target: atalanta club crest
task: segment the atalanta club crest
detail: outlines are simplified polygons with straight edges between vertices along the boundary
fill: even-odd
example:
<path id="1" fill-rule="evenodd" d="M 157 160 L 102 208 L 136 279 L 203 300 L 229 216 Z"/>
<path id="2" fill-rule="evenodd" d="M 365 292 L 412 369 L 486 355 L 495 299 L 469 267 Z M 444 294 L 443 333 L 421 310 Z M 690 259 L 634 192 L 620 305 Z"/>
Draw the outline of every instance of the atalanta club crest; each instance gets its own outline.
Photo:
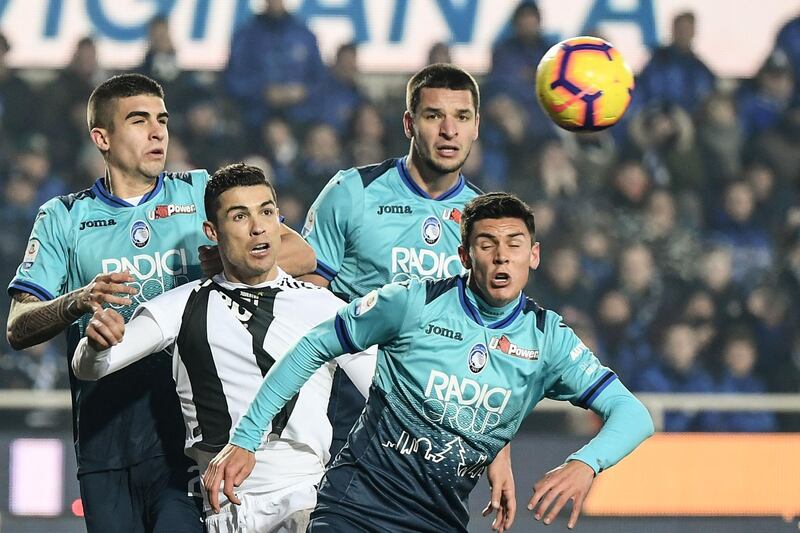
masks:
<path id="1" fill-rule="evenodd" d="M 488 349 L 484 344 L 480 343 L 473 346 L 469 352 L 468 363 L 469 368 L 472 373 L 477 374 L 483 370 L 488 360 Z"/>
<path id="2" fill-rule="evenodd" d="M 149 243 L 150 237 L 150 229 L 146 223 L 142 220 L 138 220 L 131 226 L 130 234 L 131 242 L 138 248 L 143 248 Z"/>
<path id="3" fill-rule="evenodd" d="M 425 242 L 429 245 L 433 245 L 437 243 L 441 234 L 441 225 L 438 218 L 434 216 L 430 216 L 424 220 L 422 227 L 422 235 Z"/>

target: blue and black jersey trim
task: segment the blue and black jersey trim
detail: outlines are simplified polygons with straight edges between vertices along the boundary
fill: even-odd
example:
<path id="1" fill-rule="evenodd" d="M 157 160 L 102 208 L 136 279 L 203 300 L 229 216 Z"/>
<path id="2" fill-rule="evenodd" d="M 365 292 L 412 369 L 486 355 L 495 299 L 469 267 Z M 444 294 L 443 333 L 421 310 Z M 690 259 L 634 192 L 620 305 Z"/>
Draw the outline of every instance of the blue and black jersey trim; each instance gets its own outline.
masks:
<path id="1" fill-rule="evenodd" d="M 546 310 L 537 304 L 534 300 L 530 298 L 526 298 L 526 303 L 524 308 L 524 312 L 534 312 L 536 316 L 536 325 L 537 329 L 544 333 L 545 329 L 546 317 Z"/>
<path id="2" fill-rule="evenodd" d="M 497 322 L 485 326 L 478 310 L 465 294 L 466 280 L 466 276 L 460 276 L 456 278 L 458 290 L 459 301 L 463 309 L 468 316 L 479 325 L 484 326 L 490 329 L 499 329 L 509 325 L 521 314 L 527 303 L 527 298 L 521 293 L 517 304 L 509 314 Z"/>
<path id="3" fill-rule="evenodd" d="M 317 260 L 317 268 L 315 269 L 315 273 L 321 276 L 330 282 L 332 280 L 337 276 L 338 272 L 318 259 Z"/>
<path id="4" fill-rule="evenodd" d="M 588 409 L 591 404 L 598 395 L 612 382 L 618 378 L 615 373 L 609 370 L 608 370 L 577 400 L 576 405 L 583 408 Z"/>
<path id="5" fill-rule="evenodd" d="M 383 175 L 389 170 L 396 165 L 398 159 L 392 158 L 384 161 L 378 164 L 359 167 L 356 168 L 361 178 L 363 185 L 365 188 L 377 179 Z"/>
<path id="6" fill-rule="evenodd" d="M 48 291 L 39 285 L 29 281 L 16 279 L 9 284 L 8 290 L 11 291 L 12 289 L 32 294 L 42 301 L 49 301 L 54 299 L 54 296 Z"/>
<path id="7" fill-rule="evenodd" d="M 182 181 L 192 186 L 193 180 L 191 172 L 165 172 L 164 175 L 164 179 L 177 179 Z"/>
<path id="8" fill-rule="evenodd" d="M 450 189 L 438 197 L 433 198 L 425 191 L 419 187 L 409 174 L 406 165 L 406 157 L 396 160 L 396 164 L 397 170 L 404 184 L 413 192 L 419 196 L 428 199 L 432 199 L 438 201 L 448 200 L 456 196 L 462 191 L 466 184 L 464 176 L 460 174 L 456 184 Z"/>
<path id="9" fill-rule="evenodd" d="M 348 353 L 356 353 L 360 351 L 355 345 L 351 337 L 344 321 L 339 314 L 337 314 L 334 323 L 336 335 L 343 349 Z"/>
<path id="10" fill-rule="evenodd" d="M 86 199 L 92 199 L 96 197 L 95 193 L 91 189 L 87 189 L 75 193 L 59 196 L 58 198 L 62 203 L 69 212 L 76 201 Z"/>
<path id="11" fill-rule="evenodd" d="M 98 199 L 113 207 L 136 207 L 128 202 L 111 194 L 105 187 L 104 178 L 99 178 L 95 183 L 91 189 Z M 157 195 L 163 187 L 164 175 L 162 172 L 156 179 L 156 183 L 155 187 L 141 198 L 138 205 L 142 205 Z"/>
<path id="12" fill-rule="evenodd" d="M 517 305 L 511 313 L 501 320 L 487 326 L 490 329 L 500 329 L 510 324 L 519 316 L 526 305 L 526 297 L 522 294 L 521 294 Z"/>
<path id="13" fill-rule="evenodd" d="M 457 286 L 458 281 L 460 278 L 457 276 L 439 280 L 431 280 L 427 281 L 425 286 L 426 292 L 425 304 L 427 305 L 448 291 Z"/>

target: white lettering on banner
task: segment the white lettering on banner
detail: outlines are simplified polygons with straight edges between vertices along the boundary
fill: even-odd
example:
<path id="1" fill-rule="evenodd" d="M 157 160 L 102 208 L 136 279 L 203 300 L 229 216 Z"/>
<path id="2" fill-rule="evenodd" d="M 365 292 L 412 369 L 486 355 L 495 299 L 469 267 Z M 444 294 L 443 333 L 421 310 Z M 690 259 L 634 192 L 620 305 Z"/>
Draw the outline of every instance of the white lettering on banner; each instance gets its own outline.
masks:
<path id="1" fill-rule="evenodd" d="M 97 38 L 100 64 L 107 69 L 126 69 L 139 64 L 147 47 L 147 23 L 158 13 L 166 15 L 182 69 L 219 70 L 225 67 L 234 30 L 264 2 L 253 0 L 0 0 L 0 22 L 12 45 L 8 60 L 12 66 L 26 68 L 60 68 L 68 64 L 78 38 L 90 34 Z M 489 70 L 492 47 L 504 33 L 519 0 L 398 0 L 391 2 L 360 0 L 286 0 L 286 7 L 307 23 L 317 36 L 323 58 L 332 60 L 339 45 L 353 40 L 359 44 L 359 65 L 364 72 L 413 72 L 432 44 L 438 41 L 451 43 L 454 62 L 477 74 Z M 543 31 L 553 42 L 598 28 L 622 53 L 637 73 L 650 56 L 649 48 L 667 41 L 677 4 L 675 0 L 630 1 L 610 0 L 571 0 L 567 10 L 561 0 L 537 0 L 542 15 Z M 692 9 L 703 24 L 696 39 L 697 54 L 720 76 L 750 77 L 772 48 L 778 27 L 796 15 L 796 4 L 782 0 L 764 0 L 744 18 L 724 0 L 706 0 L 692 3 Z M 735 39 L 735 35 L 748 35 L 748 39 Z"/>
<path id="2" fill-rule="evenodd" d="M 461 378 L 436 370 L 431 370 L 425 392 L 426 399 L 423 403 L 424 416 L 431 422 L 451 427 L 457 430 L 483 434 L 500 424 L 501 417 L 511 397 L 511 390 L 500 387 L 495 387 L 467 378 Z"/>
<path id="3" fill-rule="evenodd" d="M 424 281 L 428 280 L 441 279 L 461 274 L 463 269 L 458 255 L 449 255 L 444 252 L 437 253 L 432 250 L 400 247 L 393 247 L 391 252 L 392 276 L 392 282 L 398 282 L 410 280 Z"/>

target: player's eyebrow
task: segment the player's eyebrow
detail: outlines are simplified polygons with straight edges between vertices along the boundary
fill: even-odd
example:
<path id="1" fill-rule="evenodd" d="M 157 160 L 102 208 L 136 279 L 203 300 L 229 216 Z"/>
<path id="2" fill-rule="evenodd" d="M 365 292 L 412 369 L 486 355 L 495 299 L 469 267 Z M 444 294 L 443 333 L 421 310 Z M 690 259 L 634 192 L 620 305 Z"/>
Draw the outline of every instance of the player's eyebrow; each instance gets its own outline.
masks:
<path id="1" fill-rule="evenodd" d="M 475 239 L 484 238 L 497 242 L 500 238 L 513 239 L 519 237 L 525 237 L 525 232 L 520 231 L 513 233 L 499 236 L 494 234 L 484 232 L 475 235 Z"/>
<path id="2" fill-rule="evenodd" d="M 146 111 L 135 110 L 128 113 L 124 120 L 134 117 L 150 118 L 150 113 Z M 158 114 L 157 119 L 165 118 L 169 118 L 169 113 L 165 111 Z"/>
<path id="3" fill-rule="evenodd" d="M 238 211 L 247 211 L 249 210 L 248 206 L 240 205 L 233 205 L 226 210 L 226 214 L 230 214 L 231 212 Z M 262 208 L 270 205 L 275 206 L 275 201 L 271 199 L 261 203 L 259 207 Z"/>

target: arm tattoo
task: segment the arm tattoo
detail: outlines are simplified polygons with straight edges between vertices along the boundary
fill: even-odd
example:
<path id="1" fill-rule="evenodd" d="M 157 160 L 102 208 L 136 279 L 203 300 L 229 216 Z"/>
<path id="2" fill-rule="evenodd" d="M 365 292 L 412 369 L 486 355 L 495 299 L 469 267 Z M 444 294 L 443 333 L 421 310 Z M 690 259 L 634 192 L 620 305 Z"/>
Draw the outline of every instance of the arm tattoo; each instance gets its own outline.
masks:
<path id="1" fill-rule="evenodd" d="M 8 341 L 14 349 L 20 350 L 49 340 L 53 338 L 65 329 L 83 314 L 76 310 L 75 300 L 79 289 L 50 301 L 42 301 L 31 294 L 23 292 L 14 293 L 8 319 L 7 332 Z"/>

